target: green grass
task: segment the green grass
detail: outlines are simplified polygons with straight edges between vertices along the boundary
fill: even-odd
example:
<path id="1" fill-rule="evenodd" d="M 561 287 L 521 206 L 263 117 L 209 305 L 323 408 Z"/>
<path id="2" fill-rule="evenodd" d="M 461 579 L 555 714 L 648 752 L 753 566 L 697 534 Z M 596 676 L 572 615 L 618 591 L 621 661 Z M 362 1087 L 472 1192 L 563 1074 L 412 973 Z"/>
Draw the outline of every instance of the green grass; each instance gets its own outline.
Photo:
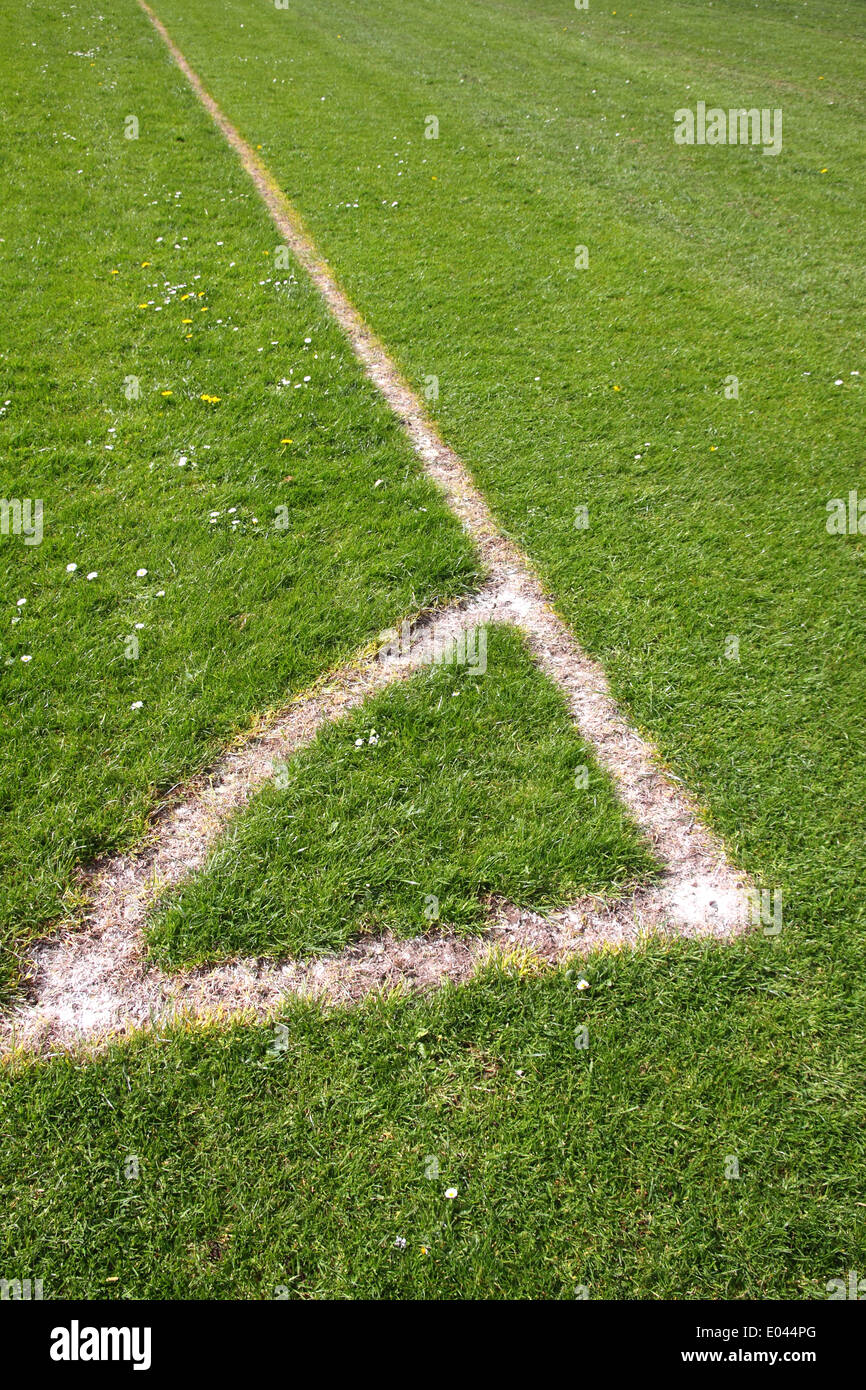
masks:
<path id="1" fill-rule="evenodd" d="M 508 530 L 529 548 L 581 638 L 601 657 L 634 718 L 651 730 L 744 864 L 785 893 L 784 931 L 720 947 L 692 942 L 596 956 L 569 972 L 492 971 L 468 987 L 330 1012 L 299 1003 L 284 1014 L 288 1035 L 244 1024 L 134 1038 L 98 1059 L 60 1059 L 11 1072 L 0 1086 L 0 1169 L 6 1197 L 0 1256 L 4 1277 L 46 1277 L 46 1296 L 272 1297 L 278 1285 L 301 1297 L 568 1297 L 583 1283 L 593 1298 L 824 1298 L 826 1280 L 864 1266 L 864 840 L 862 538 L 827 536 L 824 505 L 862 477 L 861 312 L 863 41 L 853 3 L 638 3 L 579 12 L 560 0 L 386 0 L 292 6 L 225 0 L 218 25 L 203 0 L 159 0 L 158 11 L 216 95 L 294 197 L 348 289 L 417 383 L 438 374 L 440 426 L 474 469 Z M 784 152 L 674 147 L 673 110 L 698 102 L 784 107 Z M 147 27 L 130 9 L 128 44 L 148 52 Z M 590 246 L 590 270 L 574 270 L 574 245 Z M 427 114 L 440 116 L 439 141 L 422 140 Z M 727 635 L 740 635 L 740 663 L 724 660 Z M 589 529 L 573 529 L 574 506 L 589 504 Z M 722 382 L 740 376 L 739 400 L 725 400 Z M 131 1153 L 141 1158 L 138 1182 L 122 1176 Z M 575 1048 L 575 1029 L 587 1025 L 589 1049 Z"/>
<path id="2" fill-rule="evenodd" d="M 400 936 L 420 935 L 432 927 L 467 930 L 483 924 L 485 899 L 495 894 L 523 906 L 560 906 L 589 892 L 618 896 L 626 883 L 648 878 L 655 861 L 574 729 L 563 697 L 535 667 L 517 631 L 496 626 L 486 629 L 486 671 L 482 674 L 446 661 L 369 701 L 347 720 L 325 727 L 311 747 L 294 757 L 236 819 L 201 872 L 174 894 L 147 932 L 151 950 L 161 962 L 176 965 L 223 959 L 229 955 L 310 954 L 338 950 L 354 937 L 391 931 Z M 588 785 L 576 785 L 577 768 L 587 769 Z"/>
<path id="3" fill-rule="evenodd" d="M 237 1025 L 137 1037 L 98 1060 L 57 1059 L 0 1082 L 0 1175 L 5 1193 L 0 1258 L 5 1277 L 45 1277 L 45 1297 L 273 1298 L 279 1286 L 305 1298 L 571 1298 L 582 1283 L 592 1299 L 824 1298 L 826 1281 L 863 1264 L 862 1154 L 866 1130 L 859 1052 L 843 1041 L 863 997 L 843 999 L 823 966 L 780 940 L 723 947 L 691 944 L 595 958 L 588 966 L 540 975 L 501 970 L 419 1001 L 393 999 L 330 1013 L 299 1003 L 283 1016 L 285 1029 Z M 740 1179 L 724 1177 L 729 1157 L 738 1157 Z M 131 1155 L 139 1160 L 138 1180 L 124 1176 Z M 575 1035 L 585 1025 L 589 1047 L 578 1050 Z"/>
<path id="4" fill-rule="evenodd" d="M 207 763 L 228 739 L 408 611 L 461 593 L 475 582 L 471 547 L 416 463 L 398 428 L 300 271 L 274 267 L 278 235 L 242 172 L 135 6 L 121 3 L 99 18 L 93 5 L 64 14 L 33 5 L 0 16 L 7 79 L 0 104 L 6 196 L 0 222 L 0 404 L 0 496 L 44 499 L 44 539 L 32 547 L 14 534 L 0 536 L 0 736 L 3 742 L 0 850 L 0 977 L 12 978 L 21 942 L 74 901 L 73 869 L 101 852 L 136 841 L 151 811 L 178 781 Z M 129 113 L 138 115 L 139 139 L 123 137 Z"/>

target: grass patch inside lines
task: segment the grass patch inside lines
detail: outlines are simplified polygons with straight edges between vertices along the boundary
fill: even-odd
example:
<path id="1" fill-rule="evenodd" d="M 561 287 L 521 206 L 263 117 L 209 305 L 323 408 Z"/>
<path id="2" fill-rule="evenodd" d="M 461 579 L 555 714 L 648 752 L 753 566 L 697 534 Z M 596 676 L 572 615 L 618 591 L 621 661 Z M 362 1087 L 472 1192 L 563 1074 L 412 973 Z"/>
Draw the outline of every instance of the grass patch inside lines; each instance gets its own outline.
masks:
<path id="1" fill-rule="evenodd" d="M 233 955 L 307 955 L 336 951 L 358 936 L 387 931 L 406 937 L 436 929 L 476 930 L 484 921 L 486 897 L 495 893 L 523 906 L 559 906 L 589 893 L 608 894 L 652 874 L 654 858 L 571 723 L 563 697 L 535 667 L 517 630 L 495 626 L 487 629 L 486 672 L 473 674 L 469 666 L 436 664 L 370 701 L 350 717 L 323 730 L 313 744 L 276 770 L 276 777 L 237 817 L 200 874 L 168 897 L 148 930 L 150 949 L 163 965 L 215 962 Z"/>

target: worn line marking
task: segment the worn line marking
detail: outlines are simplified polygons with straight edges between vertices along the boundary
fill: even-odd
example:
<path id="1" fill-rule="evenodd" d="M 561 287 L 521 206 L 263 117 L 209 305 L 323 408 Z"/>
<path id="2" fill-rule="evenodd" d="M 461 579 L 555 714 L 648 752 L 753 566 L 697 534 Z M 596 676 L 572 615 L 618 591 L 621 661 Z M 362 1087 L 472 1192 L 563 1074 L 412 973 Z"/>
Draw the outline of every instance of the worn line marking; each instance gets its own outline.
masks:
<path id="1" fill-rule="evenodd" d="M 195 782 L 187 799 L 158 824 L 153 842 L 134 855 L 115 858 L 92 874 L 94 895 L 82 928 L 39 943 L 32 949 L 31 998 L 0 1022 L 0 1050 L 65 1048 L 175 1017 L 270 1014 L 289 994 L 316 993 L 337 1001 L 355 999 L 384 986 L 426 987 L 444 978 L 466 979 L 484 956 L 502 944 L 552 961 L 599 945 L 633 943 L 649 932 L 724 938 L 746 928 L 749 880 L 728 862 L 720 841 L 700 821 L 689 795 L 662 770 L 656 748 L 631 727 L 613 699 L 602 667 L 586 655 L 551 606 L 528 559 L 501 531 L 459 457 L 440 440 L 421 403 L 341 288 L 274 178 L 211 97 L 146 0 L 137 0 L 199 99 L 239 157 L 282 236 L 319 291 L 366 371 L 398 418 L 425 468 L 478 546 L 490 577 L 483 591 L 413 629 L 408 654 L 383 659 L 380 653 L 343 668 L 298 701 L 265 735 L 226 755 L 208 780 Z M 538 665 L 564 692 L 577 727 L 664 866 L 660 880 L 613 903 L 592 899 L 544 916 L 502 904 L 492 910 L 488 935 L 470 939 L 445 935 L 400 941 L 387 937 L 314 962 L 240 961 L 168 975 L 144 960 L 142 926 L 156 893 L 199 867 L 225 819 L 268 777 L 274 757 L 286 756 L 312 739 L 320 726 L 430 659 L 430 645 L 489 621 L 511 622 L 523 629 Z"/>

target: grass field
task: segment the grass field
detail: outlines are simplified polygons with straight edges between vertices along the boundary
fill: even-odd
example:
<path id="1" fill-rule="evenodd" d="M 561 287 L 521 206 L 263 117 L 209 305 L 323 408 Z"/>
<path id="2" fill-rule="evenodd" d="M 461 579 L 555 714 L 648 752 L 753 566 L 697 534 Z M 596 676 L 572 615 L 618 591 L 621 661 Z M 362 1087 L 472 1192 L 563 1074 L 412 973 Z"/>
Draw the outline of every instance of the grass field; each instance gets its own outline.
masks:
<path id="1" fill-rule="evenodd" d="M 830 534 L 827 503 L 863 486 L 862 147 L 866 46 L 858 4 L 688 0 L 577 10 L 563 0 L 315 0 L 284 10 L 253 0 L 158 0 L 157 13 L 217 101 L 277 177 L 340 279 L 484 490 L 504 531 L 529 553 L 581 643 L 601 661 L 628 716 L 651 735 L 743 869 L 784 896 L 784 931 L 723 944 L 653 942 L 550 971 L 516 960 L 423 999 L 377 997 L 351 1010 L 299 1002 L 283 1012 L 284 1031 L 249 1021 L 139 1035 L 99 1055 L 18 1062 L 2 1080 L 0 1166 L 6 1198 L 0 1270 L 46 1278 L 46 1296 L 213 1298 L 563 1298 L 694 1299 L 823 1297 L 826 1280 L 864 1266 L 864 764 L 858 753 L 864 705 L 863 533 Z M 459 594 L 477 582 L 477 561 L 299 271 L 273 272 L 275 232 L 241 173 L 132 0 L 58 13 L 30 6 L 0 20 L 16 79 L 2 102 L 8 204 L 3 213 L 3 490 L 47 498 L 43 545 L 0 537 L 7 634 L 7 924 L 17 941 L 60 911 L 77 863 L 139 837 L 158 798 L 252 721 L 409 610 Z M 449 917 L 470 926 L 495 848 L 519 898 L 524 841 L 504 815 L 540 805 L 530 876 L 536 897 L 590 885 L 611 890 L 650 865 L 602 783 L 599 827 L 569 820 L 559 772 L 575 763 L 562 709 L 512 637 L 499 635 L 509 678 L 465 687 L 438 745 L 429 676 L 381 697 L 290 765 L 288 786 L 263 792 L 151 931 L 154 948 L 172 963 L 341 943 L 357 932 L 366 849 L 376 926 L 411 927 L 417 881 L 442 867 L 453 872 Z M 674 111 L 698 104 L 783 109 L 782 151 L 674 144 Z M 408 736 L 349 774 L 356 739 L 400 709 Z M 491 806 L 452 775 L 466 747 L 488 772 Z M 421 793 L 425 817 L 397 854 L 388 838 Z M 316 870 L 299 871 L 292 848 L 309 829 Z M 298 507 L 288 534 L 271 534 L 276 506 Z M 126 662 L 122 642 L 141 620 L 141 657 Z M 141 399 L 124 399 L 127 376 L 141 379 Z"/>

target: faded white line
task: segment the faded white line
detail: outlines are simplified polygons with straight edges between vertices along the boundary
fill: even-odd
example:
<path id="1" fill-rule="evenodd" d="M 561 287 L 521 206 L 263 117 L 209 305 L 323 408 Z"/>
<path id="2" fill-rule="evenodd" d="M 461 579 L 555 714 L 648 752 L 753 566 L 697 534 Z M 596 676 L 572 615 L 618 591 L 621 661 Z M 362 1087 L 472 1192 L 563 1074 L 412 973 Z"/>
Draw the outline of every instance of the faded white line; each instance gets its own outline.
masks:
<path id="1" fill-rule="evenodd" d="M 742 911 L 741 881 L 718 854 L 682 799 L 666 806 L 664 825 L 657 824 L 659 774 L 638 757 L 619 786 L 666 866 L 658 880 L 615 901 L 589 899 L 543 916 L 500 901 L 490 908 L 487 934 L 469 939 L 446 933 L 408 940 L 385 937 L 315 961 L 231 960 L 222 965 L 168 973 L 147 961 L 143 931 L 149 911 L 160 894 L 197 871 L 226 823 L 273 773 L 275 766 L 312 741 L 321 727 L 360 707 L 370 697 L 440 656 L 461 632 L 496 622 L 512 622 L 523 630 L 538 661 L 564 687 L 578 727 L 589 727 L 596 708 L 575 672 L 559 628 L 541 630 L 520 589 L 506 579 L 389 637 L 378 650 L 330 673 L 261 732 L 227 753 L 210 774 L 191 783 L 176 806 L 159 820 L 149 843 L 131 855 L 114 857 L 90 871 L 90 905 L 81 924 L 33 947 L 29 994 L 0 1024 L 0 1051 L 64 1049 L 85 1041 L 94 1043 L 176 1017 L 229 1017 L 243 1012 L 264 1017 L 292 994 L 321 994 L 333 1001 L 353 1000 L 381 987 L 423 988 L 443 979 L 463 980 L 492 949 L 523 950 L 550 962 L 604 944 L 634 944 L 646 933 L 728 936 Z"/>

